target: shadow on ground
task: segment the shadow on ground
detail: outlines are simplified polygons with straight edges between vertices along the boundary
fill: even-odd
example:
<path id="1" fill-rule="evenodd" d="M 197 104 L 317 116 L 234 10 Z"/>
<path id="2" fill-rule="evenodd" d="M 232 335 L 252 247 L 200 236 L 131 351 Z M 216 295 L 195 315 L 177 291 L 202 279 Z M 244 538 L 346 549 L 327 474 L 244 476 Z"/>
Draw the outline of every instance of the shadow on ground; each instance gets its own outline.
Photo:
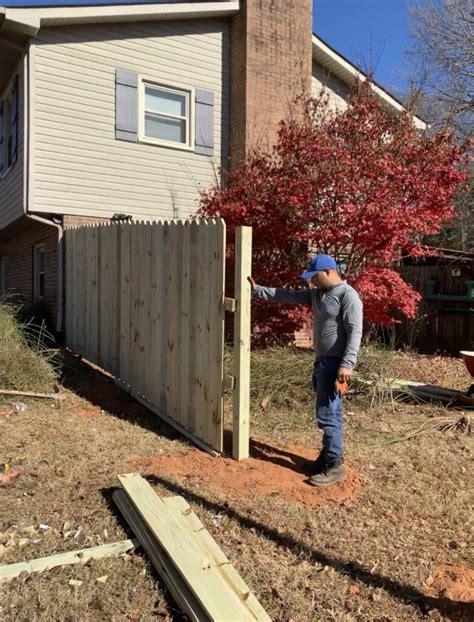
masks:
<path id="1" fill-rule="evenodd" d="M 154 432 L 171 440 L 179 439 L 187 442 L 178 432 L 164 422 L 117 385 L 110 376 L 73 355 L 68 351 L 63 351 L 64 362 L 63 367 L 62 385 L 97 408 L 104 411 L 117 418 L 129 421 L 143 428 Z"/>
<path id="2" fill-rule="evenodd" d="M 330 567 L 340 574 L 362 583 L 371 588 L 380 588 L 384 590 L 394 598 L 418 608 L 424 616 L 435 610 L 449 619 L 455 621 L 465 621 L 474 619 L 474 603 L 455 601 L 448 598 L 438 598 L 427 595 L 412 586 L 398 582 L 388 577 L 368 570 L 355 561 L 348 561 L 335 557 L 331 557 L 310 547 L 305 543 L 296 539 L 290 534 L 281 533 L 272 527 L 255 520 L 230 507 L 227 503 L 221 504 L 210 500 L 205 497 L 163 477 L 155 476 L 145 476 L 152 485 L 160 485 L 174 494 L 183 496 L 188 502 L 200 504 L 208 510 L 219 515 L 223 514 L 234 520 L 243 528 L 248 530 L 253 529 L 264 538 L 272 540 L 277 545 L 290 550 L 299 557 L 303 552 L 311 562 Z M 123 525 L 123 519 L 113 501 L 112 496 L 114 489 L 109 488 L 101 490 L 111 511 Z"/>

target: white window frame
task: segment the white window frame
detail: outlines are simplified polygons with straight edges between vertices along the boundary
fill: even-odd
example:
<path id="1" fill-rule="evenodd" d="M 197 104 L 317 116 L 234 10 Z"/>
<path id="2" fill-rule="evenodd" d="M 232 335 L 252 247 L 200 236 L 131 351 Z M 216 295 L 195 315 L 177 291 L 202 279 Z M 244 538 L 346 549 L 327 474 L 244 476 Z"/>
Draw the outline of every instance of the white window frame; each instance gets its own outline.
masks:
<path id="1" fill-rule="evenodd" d="M 39 251 L 42 251 L 44 256 L 44 261 L 46 264 L 45 247 L 45 243 L 34 245 L 33 277 L 33 296 L 35 301 L 43 300 L 44 294 L 40 296 L 40 277 L 42 273 L 43 275 L 44 288 L 45 286 L 46 265 L 45 264 L 43 272 L 39 272 L 38 259 L 38 255 Z"/>
<path id="2" fill-rule="evenodd" d="M 158 82 L 141 75 L 139 81 L 138 108 L 138 126 L 139 134 L 138 136 L 139 142 L 157 145 L 179 150 L 190 151 L 194 151 L 195 133 L 195 92 L 194 88 L 181 85 Z M 160 115 L 169 117 L 173 119 L 186 119 L 186 143 L 182 143 L 149 137 L 145 135 L 145 86 L 156 87 L 166 91 L 172 92 L 187 96 L 187 114 L 184 118 L 160 112 Z"/>
<path id="3" fill-rule="evenodd" d="M 0 296 L 4 296 L 7 292 L 7 257 L 3 256 L 0 260 Z"/>
<path id="4" fill-rule="evenodd" d="M 3 165 L 4 169 L 2 174 L 0 174 L 0 179 L 3 179 L 8 173 L 12 169 L 13 163 L 8 161 L 8 147 L 9 141 L 12 137 L 12 125 L 11 112 L 12 106 L 13 78 L 12 79 L 2 94 L 3 110 Z M 7 121 L 7 116 L 6 112 L 7 106 L 7 102 L 9 111 L 8 118 L 8 124 Z"/>

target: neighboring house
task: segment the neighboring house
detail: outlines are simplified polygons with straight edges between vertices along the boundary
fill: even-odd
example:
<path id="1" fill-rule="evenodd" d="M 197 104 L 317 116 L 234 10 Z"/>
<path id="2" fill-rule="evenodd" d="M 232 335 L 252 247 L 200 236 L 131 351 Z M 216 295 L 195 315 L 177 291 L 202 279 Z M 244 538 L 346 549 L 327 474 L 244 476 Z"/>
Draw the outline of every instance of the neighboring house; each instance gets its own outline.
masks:
<path id="1" fill-rule="evenodd" d="M 53 314 L 58 332 L 62 329 L 63 271 L 63 229 L 79 224 L 102 222 L 124 215 L 137 219 L 187 218 L 198 210 L 199 192 L 213 184 L 221 169 L 235 165 L 254 145 L 269 145 L 295 94 L 327 88 L 337 109 L 343 107 L 353 80 L 365 78 L 360 71 L 311 33 L 311 0 L 291 4 L 285 0 L 227 0 L 189 1 L 170 0 L 146 4 L 12 8 L 0 8 L 0 295 L 11 290 L 44 301 Z M 374 89 L 390 107 L 400 111 L 401 105 L 380 87 Z"/>

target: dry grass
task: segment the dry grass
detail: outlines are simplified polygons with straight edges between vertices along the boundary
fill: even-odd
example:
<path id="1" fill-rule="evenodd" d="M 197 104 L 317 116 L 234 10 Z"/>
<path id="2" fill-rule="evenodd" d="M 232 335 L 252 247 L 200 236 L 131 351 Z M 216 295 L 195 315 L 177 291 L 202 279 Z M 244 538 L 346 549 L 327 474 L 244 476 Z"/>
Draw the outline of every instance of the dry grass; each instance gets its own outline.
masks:
<path id="1" fill-rule="evenodd" d="M 21 326 L 15 318 L 15 308 L 0 303 L 0 388 L 7 389 L 31 391 L 42 391 L 51 392 L 57 380 L 56 364 L 57 360 L 57 352 L 44 347 L 43 343 L 47 335 L 42 328 L 31 325 Z"/>
<path id="2" fill-rule="evenodd" d="M 361 396 L 348 402 L 346 410 L 346 445 L 348 461 L 364 480 L 365 492 L 355 503 L 333 503 L 311 510 L 275 496 L 231 500 L 209 480 L 156 477 L 150 480 L 159 494 L 183 494 L 276 621 L 363 621 L 454 620 L 453 603 L 426 596 L 425 583 L 441 562 L 469 563 L 469 502 L 472 477 L 472 440 L 463 430 L 433 431 L 387 447 L 385 442 L 433 419 L 433 408 L 412 404 L 395 404 L 395 411 L 376 402 L 371 409 Z M 183 453 L 188 446 L 108 380 L 68 359 L 64 383 L 70 391 L 64 405 L 29 402 L 27 411 L 0 420 L 1 449 L 8 454 L 21 452 L 24 458 L 22 477 L 13 486 L 1 491 L 0 530 L 16 543 L 3 549 L 3 564 L 123 538 L 130 534 L 111 502 L 111 488 L 117 484 L 117 474 L 136 470 L 137 462 L 166 452 Z M 18 579 L 0 588 L 0 619 L 8 622 L 28 620 L 48 621 L 121 620 L 177 620 L 181 618 L 145 559 L 135 556 L 129 559 L 105 560 L 91 566 L 66 568 L 39 576 Z M 283 444 L 318 446 L 320 437 L 312 424 L 312 396 L 308 390 L 312 360 L 311 355 L 275 351 L 255 354 L 252 420 L 254 435 Z M 259 404 L 269 393 L 273 396 L 265 411 Z M 430 369 L 430 360 L 420 358 L 416 364 Z M 70 578 L 83 581 L 79 587 L 69 586 Z M 2 403 L 0 412 L 10 412 L 9 402 Z M 37 528 L 41 522 L 52 527 L 44 532 Z M 106 574 L 106 584 L 97 583 L 96 578 Z M 19 547 L 20 537 L 28 540 Z"/>

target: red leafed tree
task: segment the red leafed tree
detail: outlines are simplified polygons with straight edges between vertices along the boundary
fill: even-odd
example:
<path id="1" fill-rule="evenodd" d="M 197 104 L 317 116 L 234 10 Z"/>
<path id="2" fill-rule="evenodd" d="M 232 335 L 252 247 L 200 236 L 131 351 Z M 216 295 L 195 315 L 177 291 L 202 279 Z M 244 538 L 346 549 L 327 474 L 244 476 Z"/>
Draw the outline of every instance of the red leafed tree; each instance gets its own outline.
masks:
<path id="1" fill-rule="evenodd" d="M 253 276 L 258 283 L 273 286 L 301 286 L 298 275 L 306 265 L 311 251 L 329 253 L 338 261 L 343 276 L 356 287 L 364 299 L 366 321 L 386 326 L 394 322 L 398 311 L 414 318 L 420 297 L 391 267 L 404 254 L 424 255 L 429 251 L 420 244 L 424 236 L 436 233 L 456 216 L 452 200 L 465 177 L 462 165 L 464 149 L 455 144 L 451 135 L 445 132 L 429 136 L 415 128 L 411 114 L 407 112 L 397 115 L 388 110 L 373 93 L 368 80 L 354 90 L 346 111 L 338 114 L 331 112 L 326 95 L 305 103 L 295 117 L 281 123 L 276 144 L 269 153 L 256 151 L 237 169 L 227 174 L 224 185 L 217 185 L 202 194 L 200 215 L 206 217 L 223 217 L 227 223 L 230 243 L 236 226 L 249 225 L 253 227 Z M 294 331 L 302 326 L 308 316 L 304 309 L 256 301 L 253 312 L 255 341 L 262 344 L 278 339 L 291 341 Z M 229 269 L 233 268 L 232 249 L 228 255 Z"/>

